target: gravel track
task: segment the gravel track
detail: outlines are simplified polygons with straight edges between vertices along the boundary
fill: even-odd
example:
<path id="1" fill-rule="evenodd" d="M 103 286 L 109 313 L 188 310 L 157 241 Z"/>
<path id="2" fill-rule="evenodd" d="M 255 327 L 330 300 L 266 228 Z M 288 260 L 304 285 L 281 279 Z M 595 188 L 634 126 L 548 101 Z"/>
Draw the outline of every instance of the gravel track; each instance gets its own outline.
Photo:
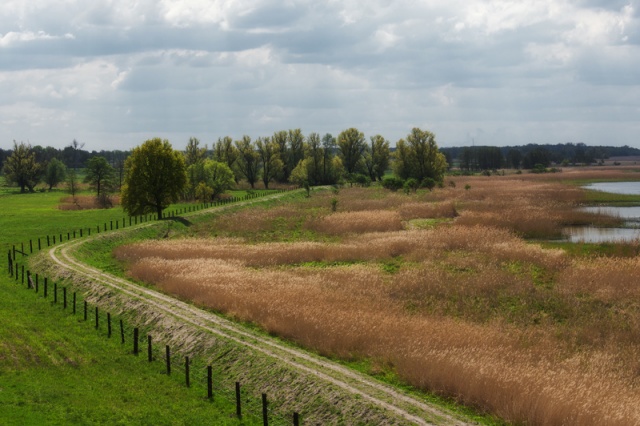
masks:
<path id="1" fill-rule="evenodd" d="M 252 349 L 298 370 L 328 382 L 355 396 L 405 419 L 409 424 L 428 425 L 460 425 L 471 424 L 440 408 L 428 404 L 371 378 L 330 361 L 282 344 L 276 340 L 254 333 L 235 323 L 156 291 L 138 285 L 82 263 L 73 257 L 73 250 L 91 240 L 115 234 L 111 232 L 58 245 L 50 249 L 48 255 L 58 266 L 80 275 L 125 294 L 132 299 L 142 301 L 160 312 L 174 317 L 185 323 L 198 327 L 215 335 Z M 211 213 L 212 209 L 193 213 L 189 216 Z M 155 222 L 138 225 L 135 229 L 155 225 Z M 114 232 L 129 232 L 134 227 Z M 260 200 L 252 200 L 246 203 L 258 202 Z"/>

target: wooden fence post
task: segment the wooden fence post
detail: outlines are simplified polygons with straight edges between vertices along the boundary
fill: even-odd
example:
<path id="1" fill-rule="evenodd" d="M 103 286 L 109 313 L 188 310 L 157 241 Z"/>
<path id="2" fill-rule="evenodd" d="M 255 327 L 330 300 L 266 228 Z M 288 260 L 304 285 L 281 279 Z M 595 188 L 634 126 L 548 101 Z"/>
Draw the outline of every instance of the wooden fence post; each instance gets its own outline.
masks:
<path id="1" fill-rule="evenodd" d="M 236 405 L 236 413 L 239 420 L 242 416 L 241 407 L 241 395 L 240 382 L 235 382 Z"/>
<path id="2" fill-rule="evenodd" d="M 25 269 L 24 265 L 21 265 L 21 283 L 24 284 L 25 280 Z"/>
<path id="3" fill-rule="evenodd" d="M 82 227 L 79 231 L 80 237 L 81 239 L 83 236 L 83 231 Z"/>
<path id="4" fill-rule="evenodd" d="M 70 237 L 70 232 L 68 232 L 67 236 L 67 240 L 68 242 L 71 238 Z M 62 242 L 62 237 L 61 240 Z"/>
<path id="5" fill-rule="evenodd" d="M 87 321 L 88 317 L 88 304 L 86 300 L 84 302 L 84 321 Z"/>
<path id="6" fill-rule="evenodd" d="M 30 251 L 30 253 L 33 253 L 33 246 L 31 238 L 29 241 Z"/>
<path id="7" fill-rule="evenodd" d="M 213 398 L 213 394 L 212 377 L 212 366 L 209 365 L 207 368 L 207 384 L 208 394 L 208 398 L 211 399 Z"/>
<path id="8" fill-rule="evenodd" d="M 32 284 L 30 271 L 28 269 L 27 271 L 27 287 L 29 290 L 32 286 L 30 285 Z"/>
<path id="9" fill-rule="evenodd" d="M 170 349 L 169 345 L 166 345 L 165 348 L 166 367 L 167 371 L 167 375 L 170 375 L 171 373 L 171 366 Z"/>
<path id="10" fill-rule="evenodd" d="M 73 230 L 73 238 L 76 239 L 76 232 L 77 231 Z"/>
<path id="11" fill-rule="evenodd" d="M 74 292 L 73 295 L 73 310 L 72 312 L 74 316 L 76 313 L 76 303 L 77 299 L 76 292 Z"/>
<path id="12" fill-rule="evenodd" d="M 120 319 L 120 326 L 121 340 L 121 344 L 124 344 L 125 342 L 124 328 L 123 321 L 124 320 Z"/>
<path id="13" fill-rule="evenodd" d="M 38 250 L 41 250 L 41 239 L 39 236 L 38 241 Z"/>
<path id="14" fill-rule="evenodd" d="M 148 334 L 147 338 L 148 344 L 148 362 L 152 362 L 153 359 L 152 354 L 152 336 Z"/>
<path id="15" fill-rule="evenodd" d="M 67 288 L 65 287 L 63 287 L 63 309 L 66 309 L 67 307 Z"/>
<path id="16" fill-rule="evenodd" d="M 95 308 L 95 328 L 98 329 L 99 327 L 99 309 L 97 305 Z"/>
<path id="17" fill-rule="evenodd" d="M 57 236 L 53 235 L 53 245 L 57 244 L 56 243 L 56 237 Z"/>
<path id="18" fill-rule="evenodd" d="M 44 279 L 44 298 L 47 298 L 48 290 L 48 279 L 46 276 Z"/>
<path id="19" fill-rule="evenodd" d="M 263 424 L 264 426 L 268 426 L 268 412 L 267 397 L 266 393 L 262 393 L 262 406 Z"/>
<path id="20" fill-rule="evenodd" d="M 54 303 L 57 303 L 57 283 L 54 283 Z"/>
<path id="21" fill-rule="evenodd" d="M 47 236 L 47 247 L 51 246 L 50 245 L 50 238 L 48 234 Z"/>
<path id="22" fill-rule="evenodd" d="M 299 414 L 296 412 L 294 412 L 293 415 L 293 425 L 295 426 L 299 426 Z"/>
<path id="23" fill-rule="evenodd" d="M 133 345 L 134 355 L 136 355 L 137 356 L 139 351 L 138 344 L 139 333 L 139 329 L 137 327 L 135 328 L 134 329 L 134 334 L 133 338 L 134 342 L 133 341 L 134 347 Z"/>
<path id="24" fill-rule="evenodd" d="M 13 263 L 11 255 L 11 251 L 9 248 L 8 253 L 8 269 L 11 276 L 13 276 Z"/>
<path id="25" fill-rule="evenodd" d="M 189 365 L 190 365 L 188 356 L 186 356 L 185 359 L 185 374 L 186 386 L 189 387 L 190 387 L 190 374 Z"/>
<path id="26" fill-rule="evenodd" d="M 111 317 L 110 313 L 107 313 L 107 317 L 108 331 L 108 338 L 111 338 L 112 332 L 111 319 Z"/>
<path id="27" fill-rule="evenodd" d="M 39 278 L 38 274 L 36 274 L 35 287 L 35 292 L 38 293 L 39 289 L 39 281 L 38 277 Z"/>

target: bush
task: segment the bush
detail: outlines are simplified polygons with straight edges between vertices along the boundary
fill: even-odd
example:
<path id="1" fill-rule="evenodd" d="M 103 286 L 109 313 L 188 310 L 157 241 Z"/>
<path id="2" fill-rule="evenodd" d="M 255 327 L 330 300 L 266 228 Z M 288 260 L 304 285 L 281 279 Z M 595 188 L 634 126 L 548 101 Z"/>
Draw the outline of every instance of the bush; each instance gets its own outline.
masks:
<path id="1" fill-rule="evenodd" d="M 416 192 L 420 184 L 415 178 L 409 178 L 404 182 L 403 186 L 405 193 L 414 192 Z"/>
<path id="2" fill-rule="evenodd" d="M 395 192 L 404 186 L 404 181 L 400 178 L 393 176 L 389 176 L 391 177 L 387 177 L 383 178 L 382 182 L 382 186 L 386 189 L 388 189 L 394 192 Z"/>
<path id="3" fill-rule="evenodd" d="M 432 191 L 436 186 L 438 184 L 434 179 L 427 177 L 426 179 L 425 177 L 421 183 L 421 187 L 426 188 L 430 191 Z"/>

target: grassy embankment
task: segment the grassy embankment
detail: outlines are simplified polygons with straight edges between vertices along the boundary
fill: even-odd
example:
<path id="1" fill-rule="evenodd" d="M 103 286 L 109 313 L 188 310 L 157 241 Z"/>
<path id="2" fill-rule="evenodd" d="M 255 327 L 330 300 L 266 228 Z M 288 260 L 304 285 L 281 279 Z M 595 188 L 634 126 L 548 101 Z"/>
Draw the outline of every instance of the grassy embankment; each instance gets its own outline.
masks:
<path id="1" fill-rule="evenodd" d="M 635 424 L 640 418 L 636 402 L 640 397 L 638 358 L 640 351 L 640 288 L 637 284 L 639 246 L 634 243 L 613 245 L 579 244 L 580 250 L 545 249 L 524 239 L 557 239 L 564 224 L 616 225 L 618 219 L 574 211 L 574 206 L 594 202 L 594 196 L 557 180 L 610 178 L 615 172 L 597 170 L 587 177 L 571 173 L 555 176 L 468 177 L 453 178 L 455 185 L 432 193 L 390 194 L 378 189 L 346 189 L 335 195 L 327 192 L 291 204 L 239 211 L 226 217 L 197 221 L 187 231 L 195 239 L 137 244 L 116 251 L 122 259 L 137 259 L 129 267 L 130 274 L 163 290 L 246 321 L 319 352 L 369 369 L 369 373 L 448 396 L 517 423 L 538 424 Z M 332 198 L 337 200 L 338 212 L 331 213 Z M 636 174 L 627 174 L 625 179 L 638 179 Z"/>
<path id="2" fill-rule="evenodd" d="M 38 296 L 8 277 L 6 266 L 6 253 L 11 244 L 25 242 L 31 239 L 93 226 L 123 217 L 122 209 L 71 211 L 62 211 L 56 208 L 63 192 L 47 192 L 31 194 L 16 194 L 13 188 L 0 187 L 0 246 L 3 250 L 0 279 L 0 391 L 0 424 L 110 424 L 253 424 L 251 417 L 241 422 L 234 419 L 235 405 L 228 399 L 218 396 L 211 402 L 202 397 L 202 389 L 186 389 L 179 377 L 169 378 L 160 372 L 164 368 L 156 363 L 148 364 L 144 355 L 137 358 L 131 355 L 131 348 L 122 346 L 117 338 L 107 339 L 104 330 L 99 331 L 61 308 L 60 304 L 52 307 L 51 294 L 46 301 L 42 296 L 42 288 Z M 19 254 L 18 262 L 23 263 Z"/>

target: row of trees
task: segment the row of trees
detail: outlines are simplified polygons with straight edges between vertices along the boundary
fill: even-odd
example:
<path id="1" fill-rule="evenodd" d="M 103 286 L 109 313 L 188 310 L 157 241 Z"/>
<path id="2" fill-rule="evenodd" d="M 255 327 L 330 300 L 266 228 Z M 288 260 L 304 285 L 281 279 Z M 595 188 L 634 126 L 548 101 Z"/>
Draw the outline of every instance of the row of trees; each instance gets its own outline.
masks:
<path id="1" fill-rule="evenodd" d="M 46 162 L 38 162 L 37 157 L 37 152 L 29 145 L 23 142 L 19 143 L 14 141 L 14 148 L 4 162 L 3 172 L 5 179 L 19 187 L 21 192 L 33 192 L 36 185 L 43 181 L 48 185 L 49 190 L 68 180 L 71 184 L 73 193 L 77 179 L 75 168 L 69 168 L 61 161 L 55 157 Z M 104 157 L 94 156 L 87 160 L 84 181 L 89 184 L 99 198 L 117 190 L 116 170 L 110 165 Z"/>
<path id="2" fill-rule="evenodd" d="M 445 148 L 441 149 L 447 158 L 449 165 L 457 163 L 462 170 L 473 171 L 497 169 L 502 167 L 532 169 L 539 164 L 547 167 L 552 163 L 566 165 L 572 165 L 591 164 L 600 162 L 612 156 L 635 156 L 640 155 L 640 149 L 628 147 L 588 146 L 582 143 L 567 143 L 565 144 L 547 145 L 531 144 L 520 146 L 495 147 L 487 146 L 461 147 Z"/>
<path id="3" fill-rule="evenodd" d="M 125 164 L 125 176 L 121 196 L 122 206 L 132 215 L 154 212 L 160 217 L 163 209 L 185 195 L 207 201 L 229 188 L 242 177 L 253 187 L 261 179 L 266 189 L 272 181 L 286 181 L 302 185 L 310 185 L 336 183 L 342 178 L 353 179 L 356 175 L 372 180 L 381 180 L 389 165 L 390 153 L 388 141 L 378 135 L 370 138 L 370 145 L 366 142 L 363 134 L 353 127 L 340 133 L 336 141 L 329 133 L 322 138 L 315 132 L 305 138 L 299 129 L 277 132 L 271 137 L 261 137 L 253 141 L 247 135 L 234 142 L 230 137 L 222 137 L 215 143 L 210 155 L 206 146 L 202 146 L 197 138 L 190 139 L 184 152 L 175 151 L 167 140 L 152 139 L 135 148 Z M 434 134 L 415 127 L 405 140 L 399 141 L 394 170 L 400 179 L 427 180 L 431 182 L 442 181 L 447 165 L 444 155 L 438 150 Z"/>
<path id="4" fill-rule="evenodd" d="M 305 137 L 299 129 L 275 132 L 271 137 L 261 137 L 253 141 L 248 135 L 234 141 L 229 137 L 219 138 L 212 150 L 208 167 L 213 168 L 215 163 L 226 165 L 233 175 L 234 181 L 245 180 L 253 187 L 260 179 L 266 189 L 271 182 L 288 182 L 300 185 L 316 185 L 333 184 L 343 181 L 355 183 L 364 183 L 381 180 L 389 168 L 392 157 L 389 143 L 382 135 L 375 135 L 367 141 L 363 133 L 355 128 L 348 128 L 335 138 L 330 134 L 321 135 L 312 133 Z M 447 166 L 445 157 L 439 150 L 433 133 L 415 127 L 405 139 L 398 140 L 393 163 L 393 172 L 403 179 L 414 178 L 421 181 L 427 177 L 441 182 Z M 187 145 L 185 155 L 188 178 L 188 194 L 196 195 L 201 184 L 213 183 L 204 172 L 208 160 L 207 147 L 201 147 L 198 139 L 192 138 Z M 221 166 L 216 164 L 215 168 L 222 176 Z"/>
<path id="5" fill-rule="evenodd" d="M 365 184 L 382 179 L 389 168 L 392 157 L 388 141 L 380 135 L 373 136 L 367 141 L 363 133 L 353 127 L 342 132 L 335 139 L 330 133 L 321 137 L 316 132 L 304 137 L 300 129 L 275 132 L 271 137 L 259 137 L 254 141 L 247 135 L 236 141 L 229 137 L 220 137 L 210 150 L 195 138 L 191 138 L 183 152 L 173 151 L 168 141 L 152 140 L 137 148 L 122 164 L 120 173 L 104 156 L 90 156 L 84 164 L 85 182 L 89 183 L 104 206 L 111 204 L 108 196 L 126 184 L 128 201 L 132 209 L 138 211 L 152 205 L 156 208 L 163 203 L 157 198 L 153 203 L 145 201 L 144 206 L 133 206 L 133 199 L 140 199 L 140 194 L 134 190 L 137 184 L 130 178 L 147 162 L 152 169 L 145 172 L 157 177 L 154 186 L 173 186 L 165 178 L 157 176 L 159 171 L 179 183 L 185 175 L 180 197 L 184 199 L 207 201 L 215 198 L 243 179 L 252 187 L 260 180 L 266 189 L 272 182 L 291 183 L 301 186 L 348 182 Z M 14 149 L 6 159 L 3 170 L 6 180 L 19 186 L 22 192 L 33 191 L 35 186 L 44 179 L 50 189 L 65 181 L 73 194 L 77 188 L 76 169 L 67 167 L 64 162 L 54 157 L 45 162 L 38 162 L 38 151 L 27 144 L 14 142 Z M 445 157 L 438 149 L 434 134 L 414 127 L 406 138 L 398 141 L 393 163 L 394 173 L 402 179 L 442 181 L 447 165 Z M 172 160 L 162 160 L 160 153 L 164 151 L 176 153 L 182 159 L 182 163 Z M 73 147 L 80 153 L 82 146 L 74 142 Z M 145 160 L 134 160 L 135 152 Z M 172 170 L 166 163 L 181 170 Z"/>

